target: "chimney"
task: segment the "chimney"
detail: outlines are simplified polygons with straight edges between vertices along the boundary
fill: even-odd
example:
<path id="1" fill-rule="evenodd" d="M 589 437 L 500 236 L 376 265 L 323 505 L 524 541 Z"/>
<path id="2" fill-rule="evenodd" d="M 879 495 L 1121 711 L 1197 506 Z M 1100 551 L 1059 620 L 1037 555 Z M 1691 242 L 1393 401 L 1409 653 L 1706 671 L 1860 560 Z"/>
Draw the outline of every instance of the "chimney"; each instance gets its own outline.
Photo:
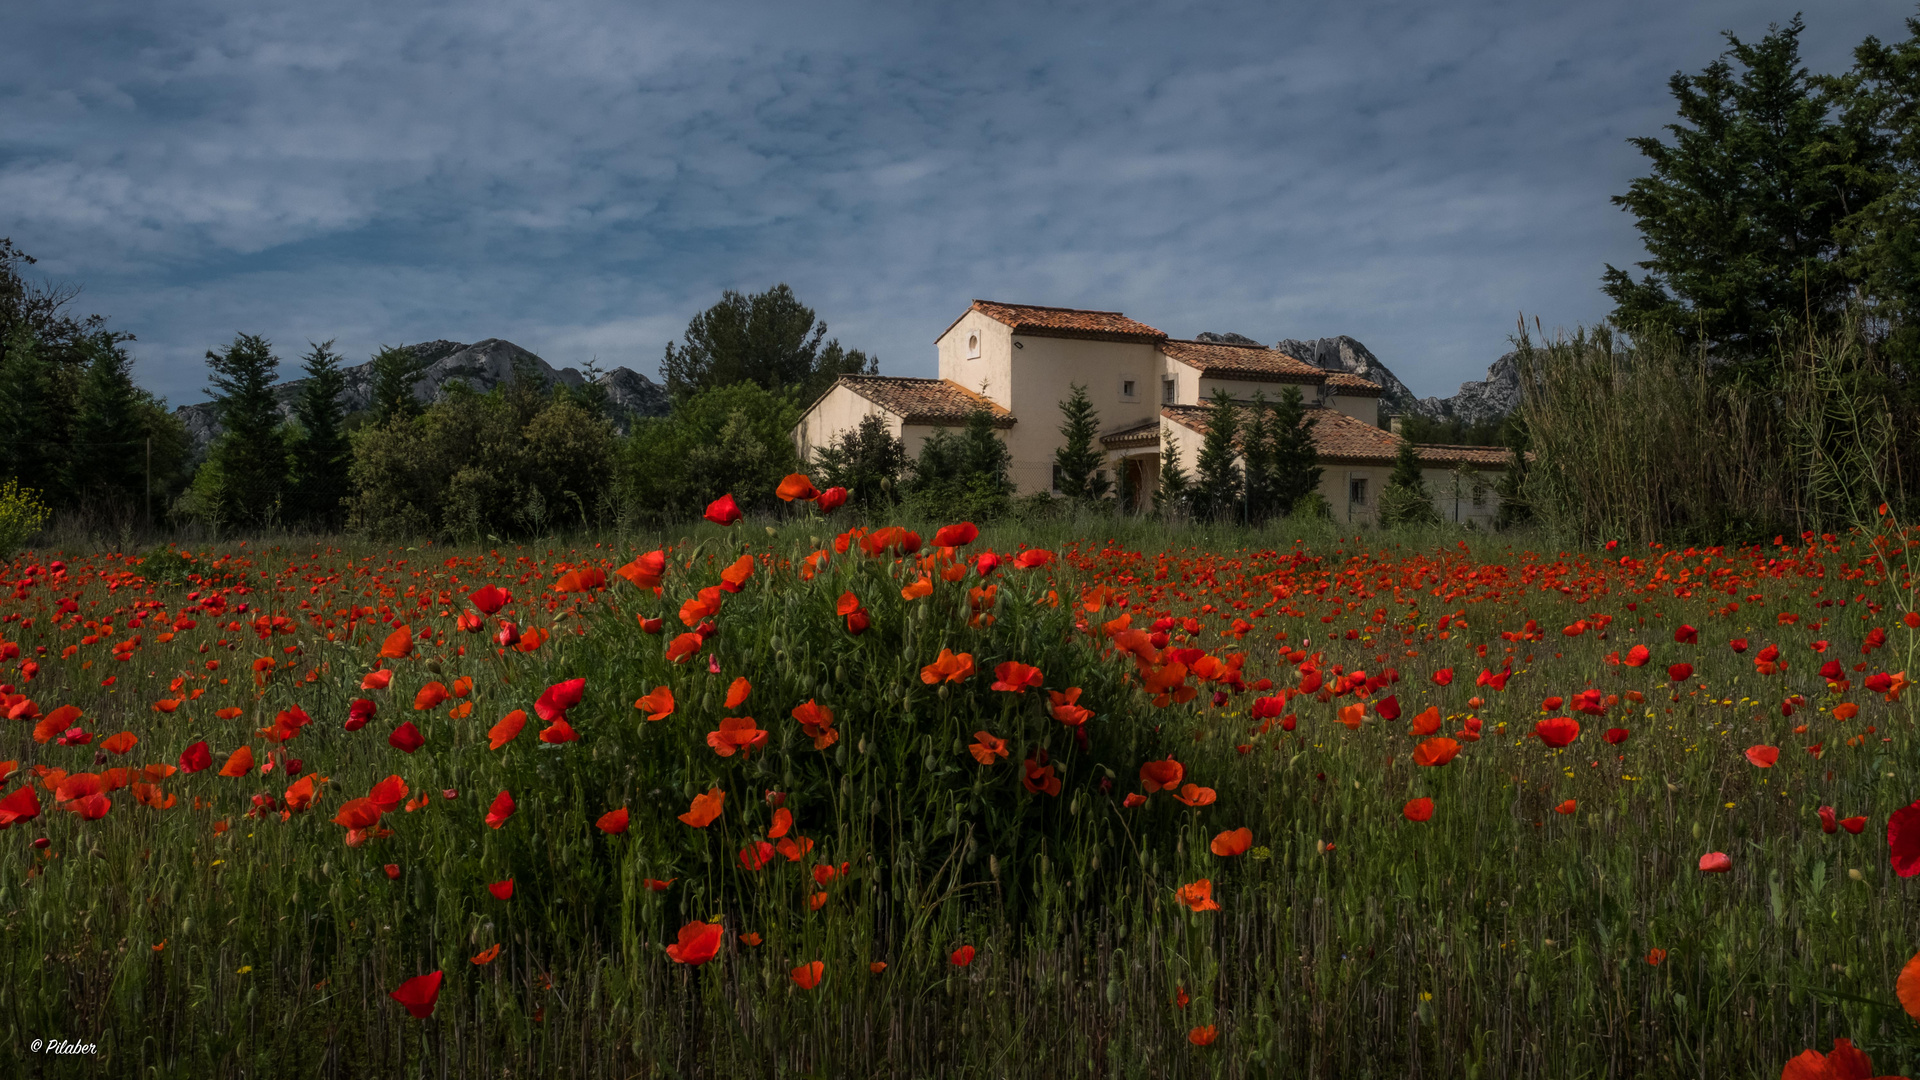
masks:
<path id="1" fill-rule="evenodd" d="M 1402 436 L 1403 417 L 1396 415 L 1389 418 L 1390 430 L 1393 435 L 1398 436 Z"/>

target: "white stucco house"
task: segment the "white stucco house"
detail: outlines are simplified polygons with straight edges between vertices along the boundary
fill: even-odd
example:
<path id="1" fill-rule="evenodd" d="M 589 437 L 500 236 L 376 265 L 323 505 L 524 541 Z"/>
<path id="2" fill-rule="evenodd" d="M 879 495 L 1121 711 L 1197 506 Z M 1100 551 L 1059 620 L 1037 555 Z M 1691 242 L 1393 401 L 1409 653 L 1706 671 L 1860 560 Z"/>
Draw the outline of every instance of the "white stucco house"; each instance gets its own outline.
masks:
<path id="1" fill-rule="evenodd" d="M 1322 369 L 1268 347 L 1176 339 L 1120 313 L 977 300 L 936 339 L 939 377 L 843 376 L 808 408 L 793 433 L 803 461 L 871 414 L 881 416 L 911 457 L 935 430 L 958 430 L 976 409 L 986 409 L 1011 453 L 1013 480 L 1021 494 L 1052 490 L 1054 455 L 1062 441 L 1060 404 L 1077 384 L 1084 385 L 1101 419 L 1109 472 L 1140 497 L 1128 510 L 1144 510 L 1157 486 L 1163 444 L 1172 441 L 1191 472 L 1205 435 L 1207 410 L 1216 389 L 1225 389 L 1236 401 L 1250 401 L 1257 392 L 1274 401 L 1288 384 L 1301 389 L 1323 473 L 1320 489 L 1338 519 L 1348 522 L 1372 521 L 1402 438 L 1379 425 L 1380 386 L 1349 373 Z M 1426 479 L 1444 520 L 1490 524 L 1499 508 L 1494 486 L 1509 461 L 1508 451 L 1498 447 L 1418 445 Z"/>

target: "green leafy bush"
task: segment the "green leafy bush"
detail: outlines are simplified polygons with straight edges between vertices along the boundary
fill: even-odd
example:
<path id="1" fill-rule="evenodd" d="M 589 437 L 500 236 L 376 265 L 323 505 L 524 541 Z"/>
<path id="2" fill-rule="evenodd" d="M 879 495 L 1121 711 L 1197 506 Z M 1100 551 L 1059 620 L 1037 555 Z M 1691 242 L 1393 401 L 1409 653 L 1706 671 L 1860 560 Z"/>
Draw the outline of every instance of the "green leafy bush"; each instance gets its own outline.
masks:
<path id="1" fill-rule="evenodd" d="M 35 492 L 20 485 L 17 480 L 9 478 L 0 484 L 0 557 L 10 556 L 21 549 L 32 536 L 39 532 L 48 519 L 50 512 Z"/>

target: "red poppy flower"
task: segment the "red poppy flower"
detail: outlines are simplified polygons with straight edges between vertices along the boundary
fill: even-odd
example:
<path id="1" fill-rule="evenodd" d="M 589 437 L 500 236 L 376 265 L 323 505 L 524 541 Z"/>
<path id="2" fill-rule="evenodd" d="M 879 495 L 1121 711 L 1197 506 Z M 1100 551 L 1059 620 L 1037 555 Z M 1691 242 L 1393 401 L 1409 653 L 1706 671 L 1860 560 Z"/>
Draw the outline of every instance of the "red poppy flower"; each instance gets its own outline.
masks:
<path id="1" fill-rule="evenodd" d="M 568 710 L 580 703 L 584 694 L 584 678 L 576 678 L 554 684 L 546 689 L 540 696 L 535 705 L 535 712 L 541 719 L 551 722 L 557 719 L 564 719 Z"/>
<path id="2" fill-rule="evenodd" d="M 490 584 L 482 587 L 469 594 L 468 600 L 482 613 L 488 616 L 496 615 L 512 598 L 511 593 Z"/>
<path id="3" fill-rule="evenodd" d="M 705 640 L 697 633 L 684 633 L 675 637 L 666 650 L 666 659 L 673 663 L 683 663 L 697 653 Z"/>
<path id="4" fill-rule="evenodd" d="M 111 803 L 105 794 L 93 793 L 67 803 L 64 808 L 74 813 L 84 820 L 91 821 L 104 817 L 111 807 Z"/>
<path id="5" fill-rule="evenodd" d="M 1164 789 L 1176 789 L 1185 777 L 1184 766 L 1170 757 L 1164 760 L 1149 761 L 1141 766 L 1139 777 L 1147 793 L 1151 794 Z"/>
<path id="6" fill-rule="evenodd" d="M 1437 670 L 1430 675 L 1431 681 L 1436 685 L 1444 687 L 1450 685 L 1453 680 L 1454 670 L 1450 667 Z"/>
<path id="7" fill-rule="evenodd" d="M 663 880 L 647 878 L 642 880 L 644 886 L 651 891 L 662 892 L 667 890 L 677 878 Z M 756 945 L 758 941 L 749 943 Z"/>
<path id="8" fill-rule="evenodd" d="M 1698 630 L 1693 626 L 1683 624 L 1674 631 L 1674 642 L 1684 644 L 1698 644 Z"/>
<path id="9" fill-rule="evenodd" d="M 437 680 L 427 684 L 417 692 L 414 702 L 414 711 L 426 711 L 434 708 L 446 700 L 450 695 L 446 686 Z"/>
<path id="10" fill-rule="evenodd" d="M 408 721 L 392 732 L 388 740 L 390 745 L 404 753 L 411 754 L 423 746 L 425 741 L 414 724 Z"/>
<path id="11" fill-rule="evenodd" d="M 727 494 L 712 502 L 706 509 L 703 516 L 708 520 L 722 526 L 730 526 L 740 520 L 743 516 L 731 494 Z"/>
<path id="12" fill-rule="evenodd" d="M 1920 801 L 1894 812 L 1890 817 L 1887 829 L 1888 844 L 1893 868 L 1899 877 L 1912 877 L 1920 874 Z"/>
<path id="13" fill-rule="evenodd" d="M 1546 746 L 1560 748 L 1570 745 L 1579 735 L 1580 725 L 1570 717 L 1556 717 L 1536 722 L 1535 733 Z"/>
<path id="14" fill-rule="evenodd" d="M 720 924 L 695 921 L 684 925 L 678 933 L 678 941 L 665 947 L 666 954 L 675 962 L 696 966 L 706 963 L 717 955 L 724 936 L 723 928 Z"/>
<path id="15" fill-rule="evenodd" d="M 1214 789 L 1199 786 L 1191 783 L 1182 785 L 1178 792 L 1169 792 L 1172 798 L 1186 805 L 1196 808 L 1210 805 L 1216 801 L 1217 795 Z"/>
<path id="16" fill-rule="evenodd" d="M 771 827 L 768 831 L 768 838 L 777 840 L 785 837 L 792 827 L 793 823 L 793 816 L 790 810 L 781 807 L 774 810 Z"/>
<path id="17" fill-rule="evenodd" d="M 663 550 L 657 550 L 637 557 L 628 564 L 617 569 L 614 573 L 628 580 L 637 587 L 649 590 L 658 589 L 666 569 L 665 554 Z"/>
<path id="18" fill-rule="evenodd" d="M 411 978 L 390 994 L 391 998 L 401 1003 L 414 1018 L 425 1019 L 433 1013 L 443 976 L 441 970 L 429 974 Z"/>
<path id="19" fill-rule="evenodd" d="M 805 473 L 788 474 L 777 487 L 776 494 L 782 501 L 791 502 L 798 500 L 810 501 L 816 499 L 819 493 Z"/>
<path id="20" fill-rule="evenodd" d="M 411 654 L 413 647 L 413 638 L 410 626 L 403 624 L 390 633 L 385 639 L 379 652 L 380 657 L 390 659 L 403 658 Z"/>
<path id="21" fill-rule="evenodd" d="M 1870 1080 L 1875 1074 L 1870 1057 L 1854 1047 L 1848 1039 L 1836 1038 L 1831 1053 L 1823 1055 L 1811 1048 L 1789 1060 L 1782 1070 L 1781 1080 Z"/>
<path id="22" fill-rule="evenodd" d="M 1008 661 L 995 666 L 996 681 L 989 687 L 994 690 L 1021 693 L 1027 688 L 1040 686 L 1043 680 L 1042 672 L 1036 667 L 1012 661 Z"/>
<path id="23" fill-rule="evenodd" d="M 770 863 L 775 853 L 774 845 L 765 841 L 755 841 L 744 848 L 737 854 L 741 866 L 750 871 L 759 871 Z"/>
<path id="24" fill-rule="evenodd" d="M 528 719 L 523 710 L 515 710 L 506 716 L 489 730 L 489 745 L 491 750 L 497 750 L 516 737 L 523 729 Z"/>
<path id="25" fill-rule="evenodd" d="M 1432 817 L 1434 810 L 1434 804 L 1432 798 L 1422 797 L 1409 801 L 1403 808 L 1403 817 L 1410 822 L 1426 822 Z"/>
<path id="26" fill-rule="evenodd" d="M 503 789 L 492 803 L 485 818 L 486 823 L 493 828 L 500 829 L 515 812 L 516 806 L 510 792 Z"/>
<path id="27" fill-rule="evenodd" d="M 1779 758 L 1779 750 L 1776 746 L 1756 745 L 1745 750 L 1745 756 L 1750 763 L 1759 768 L 1771 768 Z"/>
<path id="28" fill-rule="evenodd" d="M 658 686 L 649 694 L 635 701 L 634 708 L 648 714 L 646 718 L 649 722 L 662 720 L 674 712 L 675 703 L 673 694 L 669 686 Z"/>
<path id="29" fill-rule="evenodd" d="M 348 717 L 343 728 L 348 731 L 357 731 L 364 727 L 377 713 L 377 704 L 371 700 L 362 698 L 354 700 L 350 705 Z"/>
<path id="30" fill-rule="evenodd" d="M 1022 783 L 1026 790 L 1034 794 L 1044 793 L 1051 796 L 1057 796 L 1062 789 L 1062 781 L 1056 774 L 1054 764 L 1040 764 L 1036 759 L 1030 758 L 1024 761 Z"/>
<path id="31" fill-rule="evenodd" d="M 703 828 L 719 818 L 723 811 L 725 794 L 719 787 L 713 787 L 708 791 L 693 797 L 688 811 L 678 816 L 679 820 L 695 828 Z"/>
<path id="32" fill-rule="evenodd" d="M 1401 714 L 1400 706 L 1396 695 L 1391 695 L 1374 703 L 1374 708 L 1377 715 L 1382 719 L 1390 722 L 1398 719 Z"/>
<path id="33" fill-rule="evenodd" d="M 1693 674 L 1693 666 L 1686 663 L 1676 663 L 1669 667 L 1668 672 L 1670 680 L 1676 682 L 1683 682 L 1689 680 Z"/>
<path id="34" fill-rule="evenodd" d="M 1851 834 L 1860 834 L 1864 829 L 1868 821 L 1866 816 L 1856 816 L 1841 820 L 1839 824 Z"/>
<path id="35" fill-rule="evenodd" d="M 489 892 L 498 900 L 505 901 L 512 897 L 514 889 L 513 879 L 509 878 L 500 882 L 492 883 L 487 886 Z"/>
<path id="36" fill-rule="evenodd" d="M 1622 662 L 1628 667 L 1638 667 L 1643 666 L 1649 662 L 1651 657 L 1650 649 L 1644 645 L 1634 645 L 1628 651 Z"/>
<path id="37" fill-rule="evenodd" d="M 1829 806 L 1818 807 L 1817 814 L 1821 821 L 1823 833 L 1832 834 L 1837 831 L 1837 816 L 1833 807 Z"/>
<path id="38" fill-rule="evenodd" d="M 601 830 L 609 834 L 620 834 L 626 832 L 629 826 L 629 810 L 624 806 L 599 816 L 595 825 Z"/>
<path id="39" fill-rule="evenodd" d="M 1702 856 L 1699 861 L 1699 870 L 1708 873 L 1726 873 L 1732 869 L 1732 861 L 1729 856 L 1721 852 L 1711 852 Z"/>
<path id="40" fill-rule="evenodd" d="M 1181 886 L 1176 891 L 1176 900 L 1196 912 L 1220 910 L 1220 906 L 1211 897 L 1212 884 L 1210 879 L 1201 879 Z"/>
<path id="41" fill-rule="evenodd" d="M 950 963 L 955 966 L 964 967 L 972 963 L 976 955 L 976 948 L 970 945 L 962 945 L 950 954 Z"/>
<path id="42" fill-rule="evenodd" d="M 19 788 L 0 799 L 0 828 L 5 828 L 17 823 L 32 820 L 41 814 L 41 806 L 35 789 L 29 786 Z"/>
<path id="43" fill-rule="evenodd" d="M 251 747 L 243 746 L 232 752 L 218 774 L 224 777 L 239 777 L 247 775 L 253 768 L 255 763 Z"/>
<path id="44" fill-rule="evenodd" d="M 933 542 L 936 547 L 957 547 L 969 544 L 978 536 L 978 528 L 972 522 L 962 522 L 942 527 L 936 532 Z"/>
<path id="45" fill-rule="evenodd" d="M 1213 838 L 1209 845 L 1211 852 L 1220 857 L 1234 857 L 1245 853 L 1251 847 L 1252 835 L 1250 828 L 1243 827 L 1238 829 L 1223 831 Z"/>
<path id="46" fill-rule="evenodd" d="M 1564 815 L 1571 815 L 1577 811 L 1577 801 L 1573 799 L 1567 799 L 1555 807 L 1555 812 Z"/>
<path id="47" fill-rule="evenodd" d="M 540 732 L 539 737 L 541 742 L 551 744 L 560 744 L 577 740 L 578 736 L 564 717 L 556 720 Z"/>
<path id="48" fill-rule="evenodd" d="M 835 486 L 822 491 L 814 500 L 818 509 L 823 513 L 829 513 L 834 509 L 846 503 L 848 496 L 847 490 L 843 487 Z"/>
<path id="49" fill-rule="evenodd" d="M 194 773 L 211 767 L 211 756 L 208 744 L 204 740 L 193 744 L 183 751 L 178 760 L 180 772 Z"/>
<path id="50" fill-rule="evenodd" d="M 1188 1034 L 1188 1039 L 1191 1044 L 1202 1047 L 1211 1045 L 1217 1040 L 1217 1025 L 1206 1025 L 1193 1027 Z"/>
<path id="51" fill-rule="evenodd" d="M 750 753 L 754 749 L 764 748 L 768 744 L 769 732 L 758 728 L 751 717 L 729 717 L 721 719 L 719 730 L 708 733 L 706 742 L 720 757 L 730 757 L 737 751 Z"/>
<path id="52" fill-rule="evenodd" d="M 1145 796 L 1138 793 L 1128 793 L 1123 800 L 1123 806 L 1130 809 L 1147 804 L 1148 799 Z"/>
<path id="53" fill-rule="evenodd" d="M 1030 549 L 1017 553 L 1012 560 L 1014 565 L 1021 569 L 1031 569 L 1045 566 L 1053 562 L 1055 558 L 1054 554 L 1050 551 L 1042 549 Z"/>
<path id="54" fill-rule="evenodd" d="M 1443 737 L 1434 737 L 1426 740 L 1416 747 L 1412 756 L 1416 765 L 1427 767 L 1444 766 L 1456 757 L 1462 745 L 1454 739 Z"/>
<path id="55" fill-rule="evenodd" d="M 1608 729 L 1604 736 L 1606 742 L 1613 745 L 1617 745 L 1627 740 L 1631 733 L 1629 729 L 1616 727 Z"/>
<path id="56" fill-rule="evenodd" d="M 959 682 L 971 676 L 975 670 L 973 656 L 968 653 L 955 654 L 950 648 L 943 648 L 940 654 L 933 663 L 923 666 L 920 673 L 923 682 L 929 685 L 945 682 L 950 683 Z"/>
<path id="57" fill-rule="evenodd" d="M 123 731 L 104 740 L 100 745 L 103 750 L 116 755 L 123 755 L 129 752 L 138 742 L 138 738 L 130 732 Z"/>
<path id="58" fill-rule="evenodd" d="M 816 960 L 812 962 L 795 967 L 791 969 L 790 976 L 793 982 L 802 989 L 809 990 L 816 988 L 820 982 L 824 971 L 824 962 Z"/>

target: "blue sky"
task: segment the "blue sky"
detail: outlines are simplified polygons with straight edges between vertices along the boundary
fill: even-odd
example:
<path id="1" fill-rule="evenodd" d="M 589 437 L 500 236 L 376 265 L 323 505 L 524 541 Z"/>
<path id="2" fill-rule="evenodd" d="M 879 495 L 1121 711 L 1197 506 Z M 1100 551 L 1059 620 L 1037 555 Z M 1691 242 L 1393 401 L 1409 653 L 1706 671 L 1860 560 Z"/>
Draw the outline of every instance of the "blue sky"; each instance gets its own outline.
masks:
<path id="1" fill-rule="evenodd" d="M 625 365 L 654 375 L 664 346 L 723 291 L 790 283 L 844 344 L 877 353 L 886 374 L 933 374 L 933 339 L 973 298 L 1122 310 L 1177 336 L 1226 329 L 1266 340 L 1352 334 L 1421 394 L 1447 394 L 1505 350 L 1519 312 L 1565 327 L 1602 317 L 1601 266 L 1642 257 L 1629 217 L 1606 201 L 1644 170 L 1627 140 L 1671 121 L 1668 76 L 1703 66 L 1722 50 L 1721 29 L 1755 39 L 1796 8 L 1757 2 L 1454 3 L 700 4 L 665 6 L 574 0 L 303 4 L 104 0 L 12 7 L 0 75 L 0 227 L 52 278 L 84 285 L 80 306 L 137 335 L 138 378 L 177 404 L 204 398 L 203 353 L 243 330 L 268 336 L 290 369 L 308 341 L 330 338 L 355 363 L 381 343 L 506 337 L 561 365 Z M 1831 0 L 1809 11 L 1803 52 L 1814 70 L 1839 70 L 1862 37 L 1904 38 L 1901 3 Z"/>

